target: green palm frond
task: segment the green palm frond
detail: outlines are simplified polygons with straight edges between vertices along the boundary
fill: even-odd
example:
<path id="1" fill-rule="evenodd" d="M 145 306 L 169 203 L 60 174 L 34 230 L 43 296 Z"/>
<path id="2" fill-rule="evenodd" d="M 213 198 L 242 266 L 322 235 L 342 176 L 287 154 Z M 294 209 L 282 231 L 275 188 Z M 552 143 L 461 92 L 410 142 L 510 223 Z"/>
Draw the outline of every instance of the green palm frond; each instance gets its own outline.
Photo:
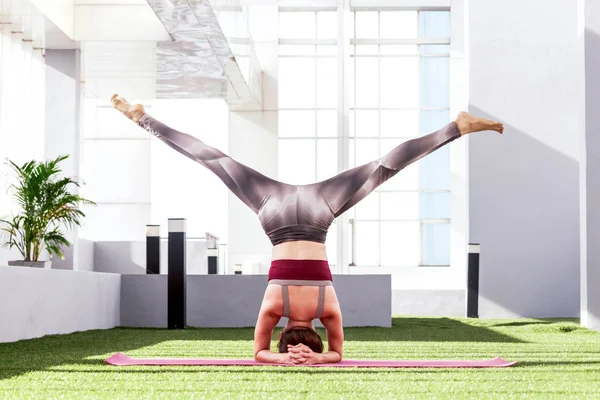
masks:
<path id="1" fill-rule="evenodd" d="M 21 212 L 10 220 L 0 220 L 4 225 L 0 230 L 7 236 L 5 246 L 18 248 L 25 260 L 37 261 L 41 253 L 45 249 L 52 255 L 64 257 L 62 248 L 70 245 L 61 227 L 71 229 L 76 226 L 81 226 L 86 215 L 79 209 L 85 205 L 96 205 L 93 201 L 84 198 L 72 192 L 81 185 L 74 178 L 61 176 L 60 163 L 69 157 L 65 155 L 44 162 L 32 161 L 19 165 L 9 159 L 8 163 L 17 177 L 17 182 L 9 186 Z"/>

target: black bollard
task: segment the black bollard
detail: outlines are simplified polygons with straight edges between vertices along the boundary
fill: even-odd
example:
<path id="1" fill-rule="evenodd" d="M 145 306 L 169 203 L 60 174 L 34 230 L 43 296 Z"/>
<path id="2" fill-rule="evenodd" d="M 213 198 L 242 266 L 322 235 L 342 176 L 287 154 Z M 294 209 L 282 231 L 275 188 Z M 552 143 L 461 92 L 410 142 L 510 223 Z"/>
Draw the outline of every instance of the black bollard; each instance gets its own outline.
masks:
<path id="1" fill-rule="evenodd" d="M 168 329 L 184 329 L 186 324 L 186 257 L 186 220 L 182 218 L 172 218 L 168 220 L 168 322 Z"/>
<path id="2" fill-rule="evenodd" d="M 468 262 L 468 266 L 467 299 L 467 318 L 478 318 L 478 304 L 479 282 L 479 266 L 480 244 L 474 243 L 469 244 Z"/>
<path id="3" fill-rule="evenodd" d="M 146 274 L 160 274 L 160 225 L 146 225 Z"/>
<path id="4" fill-rule="evenodd" d="M 218 257 L 219 253 L 218 244 L 218 238 L 214 235 L 207 232 L 206 235 L 207 259 L 208 267 L 208 274 L 218 274 Z"/>

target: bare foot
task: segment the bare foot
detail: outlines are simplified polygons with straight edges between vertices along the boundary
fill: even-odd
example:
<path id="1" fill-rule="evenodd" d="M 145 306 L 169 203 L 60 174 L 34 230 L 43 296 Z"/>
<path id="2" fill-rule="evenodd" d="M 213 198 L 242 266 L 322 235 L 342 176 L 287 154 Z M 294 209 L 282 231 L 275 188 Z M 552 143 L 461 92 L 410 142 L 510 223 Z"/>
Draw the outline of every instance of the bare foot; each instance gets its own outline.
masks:
<path id="1" fill-rule="evenodd" d="M 125 99 L 116 94 L 111 95 L 111 102 L 114 108 L 118 110 L 124 114 L 128 118 L 138 124 L 141 119 L 145 113 L 144 107 L 140 104 L 134 105 L 129 104 Z"/>
<path id="2" fill-rule="evenodd" d="M 504 129 L 503 124 L 489 119 L 479 118 L 465 112 L 460 112 L 457 117 L 455 121 L 458 127 L 460 132 L 463 136 L 470 133 L 478 132 L 482 131 L 491 130 L 496 131 L 502 134 Z"/>

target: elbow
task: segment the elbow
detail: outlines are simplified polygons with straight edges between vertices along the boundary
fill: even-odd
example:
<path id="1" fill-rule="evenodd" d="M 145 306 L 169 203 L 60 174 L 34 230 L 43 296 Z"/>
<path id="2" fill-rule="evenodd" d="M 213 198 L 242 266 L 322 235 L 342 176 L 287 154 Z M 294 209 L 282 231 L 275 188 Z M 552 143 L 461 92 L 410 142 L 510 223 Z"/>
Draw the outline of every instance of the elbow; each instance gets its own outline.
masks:
<path id="1" fill-rule="evenodd" d="M 256 352 L 255 351 L 254 357 L 254 361 L 262 363 L 263 362 L 267 362 L 265 359 L 264 355 L 262 354 L 264 351 L 265 350 L 260 350 Z"/>

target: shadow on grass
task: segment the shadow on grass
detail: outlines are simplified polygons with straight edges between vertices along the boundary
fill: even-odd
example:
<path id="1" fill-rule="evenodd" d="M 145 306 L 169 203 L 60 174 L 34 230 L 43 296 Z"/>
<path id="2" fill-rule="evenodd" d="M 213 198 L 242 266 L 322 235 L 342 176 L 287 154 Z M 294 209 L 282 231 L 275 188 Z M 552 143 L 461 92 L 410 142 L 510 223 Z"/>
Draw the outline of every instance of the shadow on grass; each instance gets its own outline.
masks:
<path id="1" fill-rule="evenodd" d="M 0 381 L 30 372 L 45 370 L 51 367 L 62 365 L 92 363 L 97 364 L 102 361 L 85 360 L 90 357 L 112 354 L 117 351 L 128 351 L 153 345 L 168 340 L 170 332 L 165 330 L 146 335 L 127 333 L 127 331 L 118 328 L 107 330 L 96 330 L 84 332 L 79 332 L 66 335 L 51 335 L 36 339 L 24 340 L 12 343 L 0 343 Z"/>
<path id="2" fill-rule="evenodd" d="M 491 325 L 489 326 L 496 327 L 516 327 L 520 326 L 543 325 L 548 325 L 557 323 L 558 319 L 536 319 L 538 320 L 530 321 L 522 321 L 516 322 L 500 323 Z M 564 322 L 564 319 L 559 320 Z"/>
<path id="3" fill-rule="evenodd" d="M 392 319 L 392 328 L 349 328 L 344 330 L 346 341 L 406 341 L 459 342 L 487 342 L 510 343 L 524 343 L 521 340 L 490 329 L 486 327 L 473 325 L 449 318 L 419 318 L 403 317 Z"/>
<path id="4" fill-rule="evenodd" d="M 131 328 L 115 328 L 117 329 L 80 332 L 67 335 L 56 335 L 10 343 L 0 343 L 0 381 L 29 372 L 50 370 L 65 371 L 61 366 L 80 365 L 101 365 L 104 358 L 118 352 L 126 353 L 167 341 L 248 341 L 248 358 L 251 358 L 251 343 L 253 339 L 253 328 L 221 329 L 216 328 L 204 329 L 191 328 L 182 330 Z M 486 328 L 472 325 L 448 318 L 394 318 L 392 328 L 383 328 L 373 327 L 344 329 L 346 341 L 402 341 L 407 342 L 416 341 L 447 342 L 507 342 L 518 343 L 522 341 Z M 124 373 L 126 369 L 108 367 L 95 372 L 107 372 Z M 274 332 L 274 339 L 279 334 L 278 328 Z M 172 357 L 180 357 L 183 355 L 168 355 Z M 199 348 L 207 344 L 198 343 Z"/>
<path id="5" fill-rule="evenodd" d="M 583 366 L 596 366 L 600 367 L 600 360 L 583 360 L 581 361 L 527 361 L 519 362 L 519 366 L 525 367 L 554 366 L 562 366 L 560 365 L 569 366 L 574 366 L 578 365 Z"/>

